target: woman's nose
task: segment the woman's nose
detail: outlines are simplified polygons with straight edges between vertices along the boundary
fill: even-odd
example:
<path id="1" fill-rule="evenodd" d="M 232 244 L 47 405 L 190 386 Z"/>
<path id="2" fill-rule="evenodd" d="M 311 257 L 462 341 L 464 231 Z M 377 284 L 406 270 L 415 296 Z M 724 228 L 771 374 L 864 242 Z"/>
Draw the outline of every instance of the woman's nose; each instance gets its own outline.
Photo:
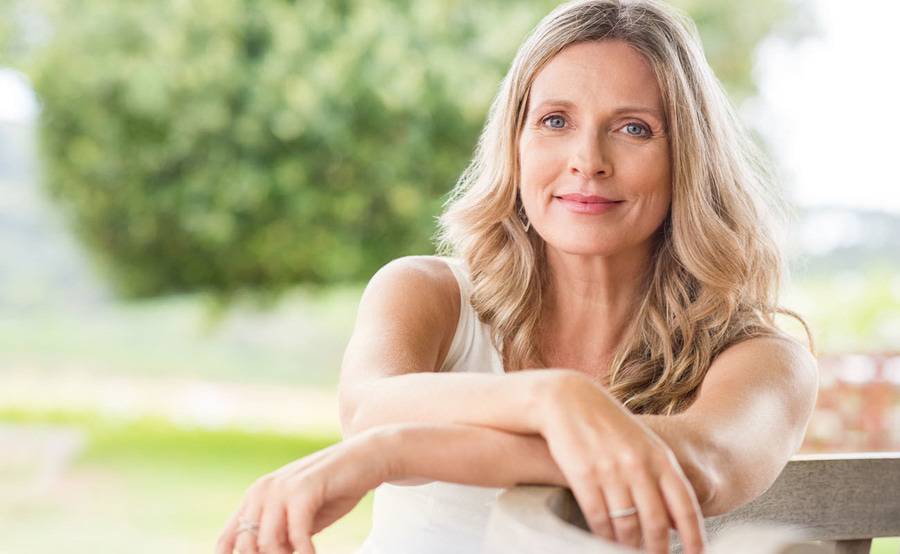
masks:
<path id="1" fill-rule="evenodd" d="M 588 180 L 598 175 L 607 177 L 611 175 L 612 171 L 611 159 L 606 149 L 605 138 L 601 132 L 591 131 L 581 134 L 571 160 L 570 168 L 571 172 Z"/>

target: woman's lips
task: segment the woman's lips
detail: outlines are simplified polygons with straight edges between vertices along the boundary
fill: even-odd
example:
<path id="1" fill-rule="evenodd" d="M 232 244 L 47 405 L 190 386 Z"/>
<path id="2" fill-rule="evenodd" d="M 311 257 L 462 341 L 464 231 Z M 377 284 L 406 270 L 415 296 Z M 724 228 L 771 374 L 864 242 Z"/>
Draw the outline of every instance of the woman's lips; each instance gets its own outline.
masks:
<path id="1" fill-rule="evenodd" d="M 576 194 L 568 194 L 561 196 L 554 196 L 554 199 L 558 201 L 567 209 L 575 213 L 592 214 L 598 214 L 603 213 L 612 209 L 623 202 L 604 198 L 599 196 L 588 196 Z"/>
<path id="2" fill-rule="evenodd" d="M 615 202 L 614 200 L 604 197 L 597 195 L 585 195 L 578 193 L 569 193 L 567 194 L 559 195 L 558 197 L 563 199 L 587 203 Z"/>

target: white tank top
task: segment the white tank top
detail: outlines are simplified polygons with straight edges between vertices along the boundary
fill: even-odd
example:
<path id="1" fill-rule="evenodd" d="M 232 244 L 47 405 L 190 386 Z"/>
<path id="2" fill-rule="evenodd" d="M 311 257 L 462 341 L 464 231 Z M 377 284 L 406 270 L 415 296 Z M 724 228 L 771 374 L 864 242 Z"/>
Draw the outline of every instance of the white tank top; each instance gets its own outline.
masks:
<path id="1" fill-rule="evenodd" d="M 487 520 L 497 497 L 504 489 L 481 487 L 436 481 L 427 484 L 412 486 L 401 486 L 384 483 L 375 489 L 371 532 L 356 554 L 473 554 L 480 552 Z M 461 259 L 443 257 L 459 283 L 460 297 L 460 315 L 452 342 L 440 371 L 467 372 L 504 373 L 501 356 L 491 341 L 489 326 L 480 321 L 469 300 L 471 288 L 468 268 Z"/>

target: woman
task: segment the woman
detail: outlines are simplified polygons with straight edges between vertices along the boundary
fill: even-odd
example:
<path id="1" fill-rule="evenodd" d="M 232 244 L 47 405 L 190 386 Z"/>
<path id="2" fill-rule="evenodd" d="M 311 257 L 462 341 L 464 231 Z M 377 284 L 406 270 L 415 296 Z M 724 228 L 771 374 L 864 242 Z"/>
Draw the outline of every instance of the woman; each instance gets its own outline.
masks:
<path id="1" fill-rule="evenodd" d="M 477 552 L 492 503 L 501 489 L 523 483 L 570 486 L 592 531 L 601 537 L 654 552 L 668 552 L 668 529 L 678 530 L 687 553 L 703 550 L 702 517 L 728 512 L 764 492 L 800 444 L 815 401 L 818 374 L 810 351 L 780 332 L 774 321 L 781 257 L 771 232 L 770 176 L 704 58 L 693 23 L 656 0 L 583 0 L 562 5 L 545 18 L 521 47 L 491 109 L 475 158 L 460 180 L 439 224 L 445 256 L 401 258 L 382 268 L 368 284 L 343 364 L 340 397 L 345 440 L 257 480 L 220 536 L 219 552 L 313 553 L 312 536 L 349 511 L 369 489 L 376 488 L 373 527 L 363 553 Z"/>

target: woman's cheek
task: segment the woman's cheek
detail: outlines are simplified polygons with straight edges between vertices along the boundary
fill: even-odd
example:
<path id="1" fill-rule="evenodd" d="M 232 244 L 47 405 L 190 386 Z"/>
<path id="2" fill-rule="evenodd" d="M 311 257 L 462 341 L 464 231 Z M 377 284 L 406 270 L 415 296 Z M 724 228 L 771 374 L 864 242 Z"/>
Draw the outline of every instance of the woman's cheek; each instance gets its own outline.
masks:
<path id="1" fill-rule="evenodd" d="M 559 169 L 560 161 L 560 157 L 556 147 L 550 144 L 542 144 L 540 140 L 533 140 L 523 155 L 524 164 L 523 169 L 527 174 L 528 181 L 539 186 L 545 186 L 549 184 L 554 180 Z"/>

